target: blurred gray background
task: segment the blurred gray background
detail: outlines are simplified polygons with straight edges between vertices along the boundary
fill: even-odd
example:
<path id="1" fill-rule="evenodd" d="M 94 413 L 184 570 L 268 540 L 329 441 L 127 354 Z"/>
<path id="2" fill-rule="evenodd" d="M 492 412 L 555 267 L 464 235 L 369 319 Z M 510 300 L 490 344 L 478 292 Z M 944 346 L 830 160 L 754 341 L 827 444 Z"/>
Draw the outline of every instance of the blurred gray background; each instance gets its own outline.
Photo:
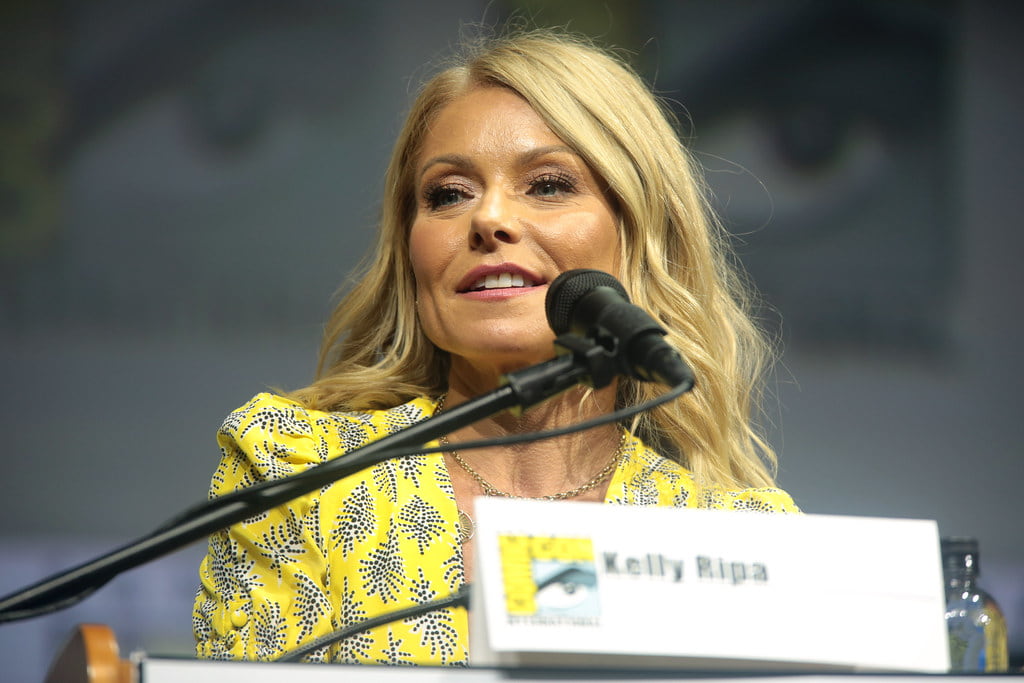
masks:
<path id="1" fill-rule="evenodd" d="M 981 542 L 983 581 L 1007 612 L 1015 661 L 1024 659 L 1024 519 L 1021 409 L 1021 237 L 1022 5 L 1013 2 L 724 0 L 370 2 L 238 0 L 13 1 L 0 10 L 0 366 L 4 451 L 0 482 L 0 595 L 126 543 L 203 498 L 218 457 L 214 434 L 225 414 L 267 387 L 297 388 L 311 380 L 321 326 L 336 292 L 371 242 L 386 157 L 414 88 L 473 22 L 499 26 L 511 13 L 584 32 L 623 49 L 679 114 L 684 135 L 707 168 L 709 184 L 741 258 L 764 296 L 763 321 L 779 337 L 782 354 L 765 407 L 771 439 L 781 455 L 780 482 L 807 512 L 936 519 L 943 535 L 975 535 Z M 78 607 L 47 617 L 0 627 L 0 655 L 9 680 L 37 680 L 73 624 L 89 620 L 113 625 L 124 648 L 165 654 L 191 651 L 190 612 L 201 548 L 197 545 L 121 576 Z M 885 582 L 887 567 L 882 556 L 870 581 Z"/>

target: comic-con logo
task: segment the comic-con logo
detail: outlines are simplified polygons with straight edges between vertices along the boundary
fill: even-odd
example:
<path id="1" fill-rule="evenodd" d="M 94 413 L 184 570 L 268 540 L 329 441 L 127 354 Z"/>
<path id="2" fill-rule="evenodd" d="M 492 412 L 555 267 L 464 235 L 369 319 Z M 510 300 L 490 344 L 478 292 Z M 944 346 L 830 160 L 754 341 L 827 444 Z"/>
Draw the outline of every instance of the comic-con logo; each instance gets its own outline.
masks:
<path id="1" fill-rule="evenodd" d="M 511 617 L 564 618 L 575 621 L 599 616 L 597 577 L 592 540 L 588 538 L 566 538 L 502 535 L 499 540 L 507 613 Z"/>

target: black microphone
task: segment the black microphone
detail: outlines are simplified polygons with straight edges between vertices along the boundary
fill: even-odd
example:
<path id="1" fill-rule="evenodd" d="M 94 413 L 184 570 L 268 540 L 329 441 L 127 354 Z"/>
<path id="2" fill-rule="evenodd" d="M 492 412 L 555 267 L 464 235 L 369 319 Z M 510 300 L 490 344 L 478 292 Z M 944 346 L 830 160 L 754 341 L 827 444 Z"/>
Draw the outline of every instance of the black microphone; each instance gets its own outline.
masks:
<path id="1" fill-rule="evenodd" d="M 551 283 L 546 298 L 546 314 L 552 330 L 559 335 L 569 332 L 584 335 L 613 348 L 621 373 L 646 381 L 657 381 L 670 386 L 695 383 L 693 373 L 679 353 L 663 339 L 667 332 L 649 313 L 631 303 L 623 286 L 612 276 L 602 271 L 590 269 L 578 269 L 564 272 Z"/>

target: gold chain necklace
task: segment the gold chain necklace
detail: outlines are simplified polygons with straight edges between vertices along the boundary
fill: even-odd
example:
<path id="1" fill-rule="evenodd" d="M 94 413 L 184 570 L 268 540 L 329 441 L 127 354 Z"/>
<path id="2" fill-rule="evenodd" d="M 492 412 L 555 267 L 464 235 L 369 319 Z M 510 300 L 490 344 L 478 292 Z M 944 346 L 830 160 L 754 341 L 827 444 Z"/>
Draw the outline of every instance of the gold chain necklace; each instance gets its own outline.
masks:
<path id="1" fill-rule="evenodd" d="M 486 496 L 503 497 L 512 499 L 561 500 L 576 497 L 596 487 L 604 481 L 613 473 L 622 457 L 627 441 L 627 431 L 622 429 L 620 440 L 612 459 L 594 477 L 585 483 L 571 490 L 549 495 L 534 497 L 518 496 L 498 489 L 488 482 L 465 461 L 458 452 L 451 448 L 447 438 L 443 435 L 438 438 L 438 442 L 467 473 L 478 483 Z M 475 532 L 475 522 L 469 514 L 458 508 L 460 543 L 464 543 L 471 539 Z M 438 401 L 434 414 L 439 414 L 443 409 L 447 394 L 443 394 Z"/>
<path id="2" fill-rule="evenodd" d="M 611 460 L 589 481 L 571 490 L 549 495 L 531 497 L 519 496 L 498 489 L 488 482 L 465 461 L 458 452 L 451 448 L 446 437 L 442 436 L 437 440 L 461 467 L 479 484 L 486 496 L 501 497 L 516 499 L 555 500 L 562 500 L 578 496 L 594 488 L 608 478 L 615 469 L 623 451 L 626 439 L 626 433 L 623 429 L 619 444 Z"/>

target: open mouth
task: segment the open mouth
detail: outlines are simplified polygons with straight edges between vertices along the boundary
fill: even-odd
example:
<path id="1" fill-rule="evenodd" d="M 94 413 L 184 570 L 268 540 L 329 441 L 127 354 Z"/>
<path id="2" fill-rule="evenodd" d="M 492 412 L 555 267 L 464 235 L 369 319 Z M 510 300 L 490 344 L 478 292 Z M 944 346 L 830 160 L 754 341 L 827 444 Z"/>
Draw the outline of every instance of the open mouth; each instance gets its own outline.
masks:
<path id="1" fill-rule="evenodd" d="M 519 288 L 532 287 L 537 285 L 533 280 L 518 273 L 503 272 L 505 273 L 489 274 L 479 279 L 468 287 L 466 291 L 481 291 L 493 289 Z"/>

